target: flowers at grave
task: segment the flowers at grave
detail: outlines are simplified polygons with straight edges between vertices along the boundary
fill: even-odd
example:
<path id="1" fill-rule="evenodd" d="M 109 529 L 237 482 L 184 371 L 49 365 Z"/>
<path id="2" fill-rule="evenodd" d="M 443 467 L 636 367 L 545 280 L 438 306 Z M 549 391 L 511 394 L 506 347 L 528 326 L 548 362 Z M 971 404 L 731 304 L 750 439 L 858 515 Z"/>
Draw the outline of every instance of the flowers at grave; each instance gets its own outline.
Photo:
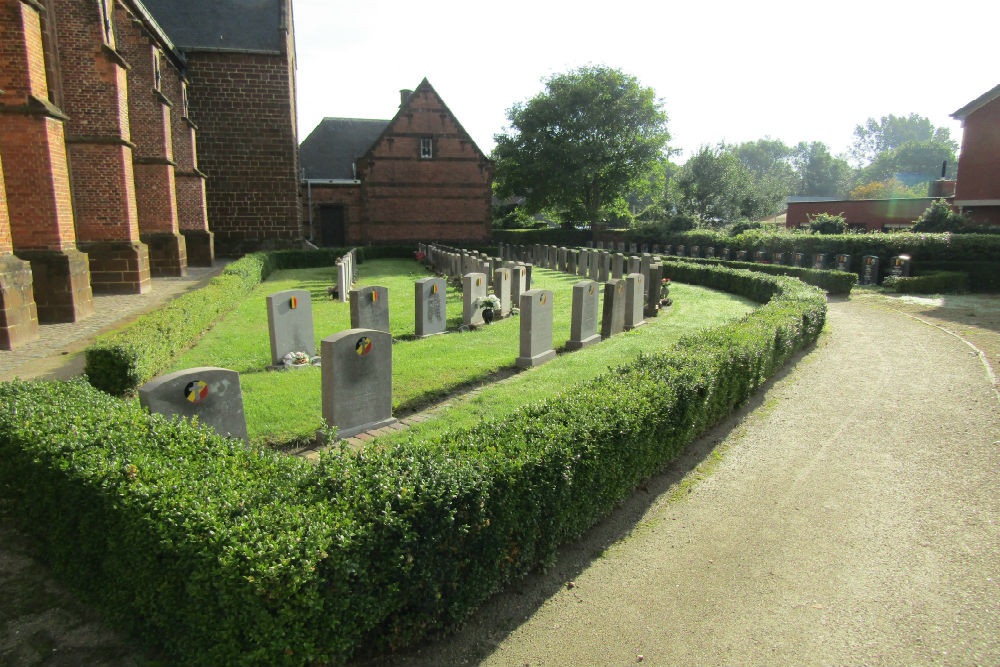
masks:
<path id="1" fill-rule="evenodd" d="M 664 278 L 661 280 L 660 291 L 660 306 L 670 306 L 673 300 L 669 298 L 669 294 L 670 278 Z"/>
<path id="2" fill-rule="evenodd" d="M 426 257 L 425 253 L 418 250 L 419 251 L 415 251 L 415 257 L 416 261 L 421 262 L 423 262 Z"/>
<path id="3" fill-rule="evenodd" d="M 500 309 L 500 301 L 498 297 L 494 295 L 489 295 L 478 298 L 476 304 L 477 308 L 484 310 L 496 310 Z"/>
<path id="4" fill-rule="evenodd" d="M 311 361 L 309 355 L 304 352 L 298 351 L 294 351 L 286 354 L 282 357 L 283 364 L 287 367 L 295 367 L 308 365 Z"/>

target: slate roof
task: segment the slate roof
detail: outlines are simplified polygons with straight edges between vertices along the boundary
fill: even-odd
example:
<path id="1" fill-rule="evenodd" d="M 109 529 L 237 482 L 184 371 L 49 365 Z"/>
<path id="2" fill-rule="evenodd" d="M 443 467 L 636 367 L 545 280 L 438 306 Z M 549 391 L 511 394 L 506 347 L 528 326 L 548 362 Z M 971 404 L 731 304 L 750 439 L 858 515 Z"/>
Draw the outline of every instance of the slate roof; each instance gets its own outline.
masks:
<path id="1" fill-rule="evenodd" d="M 1000 84 L 953 113 L 950 115 L 958 120 L 963 120 L 972 113 L 987 104 L 1000 97 Z"/>
<path id="2" fill-rule="evenodd" d="M 283 21 L 283 0 L 140 0 L 178 48 L 185 50 L 212 49 L 259 52 L 282 52 L 284 48 Z"/>
<path id="3" fill-rule="evenodd" d="M 343 118 L 324 118 L 300 145 L 300 167 L 304 170 L 306 179 L 355 179 L 353 166 L 354 162 L 369 150 L 392 121 L 386 120 Z"/>

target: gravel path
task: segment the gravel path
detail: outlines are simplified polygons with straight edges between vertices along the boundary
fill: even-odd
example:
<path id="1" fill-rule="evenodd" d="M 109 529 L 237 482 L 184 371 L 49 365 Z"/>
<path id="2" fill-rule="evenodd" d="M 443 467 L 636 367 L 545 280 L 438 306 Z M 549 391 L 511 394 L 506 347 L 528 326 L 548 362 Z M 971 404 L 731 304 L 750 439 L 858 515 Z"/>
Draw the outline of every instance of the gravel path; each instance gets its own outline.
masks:
<path id="1" fill-rule="evenodd" d="M 906 316 L 856 300 L 830 303 L 828 332 L 814 351 L 785 372 L 746 412 L 702 439 L 685 458 L 560 556 L 559 565 L 493 600 L 452 637 L 391 661 L 400 664 L 571 665 L 646 664 L 998 664 L 1000 655 L 1000 404 L 978 355 L 961 340 Z"/>
<path id="2" fill-rule="evenodd" d="M 1000 401 L 977 353 L 958 337 L 863 299 L 830 302 L 829 329 L 816 349 L 788 368 L 742 411 L 693 445 L 685 456 L 577 542 L 562 550 L 556 567 L 523 580 L 488 602 L 456 633 L 410 653 L 382 658 L 381 664 L 591 665 L 624 664 L 1000 664 Z M 44 619 L 78 613 L 54 596 L 48 610 L 30 594 L 7 596 L 7 611 L 0 614 L 0 664 L 119 664 L 134 655 L 104 634 L 99 625 L 70 619 L 46 632 Z M 29 572 L 41 578 L 20 549 L 13 559 L 0 548 L 0 583 L 6 593 Z M 89 627 L 101 637 L 99 649 L 78 637 Z M 980 332 L 995 342 L 1000 336 L 994 327 Z M 0 545 L 13 536 L 0 529 Z"/>

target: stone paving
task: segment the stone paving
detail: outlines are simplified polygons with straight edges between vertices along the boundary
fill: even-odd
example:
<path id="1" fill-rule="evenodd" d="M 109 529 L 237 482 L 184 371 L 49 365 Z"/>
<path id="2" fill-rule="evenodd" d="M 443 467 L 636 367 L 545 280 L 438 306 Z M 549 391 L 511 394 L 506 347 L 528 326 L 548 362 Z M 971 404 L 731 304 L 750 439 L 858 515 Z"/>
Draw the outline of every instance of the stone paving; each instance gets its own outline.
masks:
<path id="1" fill-rule="evenodd" d="M 0 382 L 17 378 L 64 379 L 81 374 L 83 366 L 83 351 L 98 335 L 122 326 L 140 315 L 155 309 L 177 296 L 201 287 L 225 268 L 229 260 L 217 260 L 213 267 L 188 267 L 186 276 L 178 277 L 152 278 L 152 290 L 144 294 L 130 295 L 94 295 L 94 313 L 78 322 L 40 325 L 40 338 L 12 351 L 0 350 Z"/>

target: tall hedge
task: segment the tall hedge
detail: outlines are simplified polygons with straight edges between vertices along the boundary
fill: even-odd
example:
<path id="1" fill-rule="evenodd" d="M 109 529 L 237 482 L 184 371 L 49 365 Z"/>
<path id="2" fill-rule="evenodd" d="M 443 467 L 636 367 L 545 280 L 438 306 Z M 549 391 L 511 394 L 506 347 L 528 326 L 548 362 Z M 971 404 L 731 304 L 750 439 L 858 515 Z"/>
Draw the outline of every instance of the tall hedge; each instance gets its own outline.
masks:
<path id="1" fill-rule="evenodd" d="M 822 292 L 791 278 L 682 262 L 665 263 L 668 278 L 728 290 L 766 303 L 741 321 L 688 336 L 670 348 L 654 350 L 562 393 L 468 428 L 452 430 L 427 441 L 414 438 L 381 450 L 330 450 L 314 465 L 222 438 L 199 427 L 146 414 L 83 383 L 6 383 L 0 388 L 0 490 L 23 527 L 39 537 L 50 565 L 121 623 L 183 664 L 341 664 L 368 650 L 387 650 L 414 642 L 432 630 L 452 626 L 505 583 L 553 560 L 559 545 L 579 535 L 679 453 L 695 436 L 724 418 L 794 354 L 817 339 L 827 310 Z"/>

